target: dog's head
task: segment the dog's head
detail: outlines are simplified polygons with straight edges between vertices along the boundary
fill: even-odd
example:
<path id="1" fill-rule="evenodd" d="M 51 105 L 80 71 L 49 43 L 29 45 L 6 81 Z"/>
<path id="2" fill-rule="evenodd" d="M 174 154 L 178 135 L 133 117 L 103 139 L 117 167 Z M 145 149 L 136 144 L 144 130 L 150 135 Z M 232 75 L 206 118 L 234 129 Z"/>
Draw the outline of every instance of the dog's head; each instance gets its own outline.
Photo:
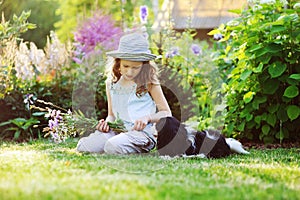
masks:
<path id="1" fill-rule="evenodd" d="M 159 120 L 156 124 L 156 129 L 158 133 L 157 144 L 157 148 L 160 155 L 166 155 L 173 156 L 185 154 L 186 150 L 191 146 L 190 142 L 188 142 L 187 137 L 187 132 L 184 125 L 179 122 L 176 118 L 172 117 L 167 117 Z"/>

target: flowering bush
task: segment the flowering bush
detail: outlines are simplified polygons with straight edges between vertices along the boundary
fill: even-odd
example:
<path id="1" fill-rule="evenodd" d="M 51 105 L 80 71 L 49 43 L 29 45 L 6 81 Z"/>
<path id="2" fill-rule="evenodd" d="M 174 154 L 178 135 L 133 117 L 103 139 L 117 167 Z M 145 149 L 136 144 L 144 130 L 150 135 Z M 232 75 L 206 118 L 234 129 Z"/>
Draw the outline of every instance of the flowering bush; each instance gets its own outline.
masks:
<path id="1" fill-rule="evenodd" d="M 65 106 L 70 106 L 72 77 L 70 70 L 70 52 L 71 47 L 67 44 L 62 44 L 56 36 L 55 32 L 51 32 L 45 49 L 38 49 L 34 43 L 29 43 L 20 39 L 19 34 L 34 26 L 26 22 L 27 18 L 30 13 L 23 14 L 19 17 L 13 17 L 13 23 L 6 22 L 2 18 L 1 25 L 2 29 L 1 33 L 0 62 L 0 111 L 6 114 L 0 114 L 0 122 L 5 125 L 0 127 L 0 139 L 13 139 L 23 141 L 41 136 L 41 130 L 33 128 L 33 125 L 39 121 L 42 123 L 43 119 L 27 110 L 21 102 L 23 101 L 23 97 L 28 93 L 33 93 L 41 98 L 48 100 L 50 99 L 57 104 Z"/>
<path id="2" fill-rule="evenodd" d="M 97 55 L 98 56 L 102 54 L 106 51 L 116 49 L 118 45 L 119 40 L 121 36 L 122 32 L 121 28 L 115 25 L 115 21 L 108 15 L 104 15 L 99 11 L 95 11 L 92 17 L 86 19 L 81 22 L 74 34 L 75 46 L 74 57 L 73 59 L 79 64 L 83 62 L 83 60 L 87 59 L 93 55 Z"/>
<path id="3" fill-rule="evenodd" d="M 9 41 L 7 41 L 3 49 L 3 53 L 0 57 L 0 61 L 5 64 L 5 60 L 8 66 L 14 73 L 10 76 L 6 76 L 7 79 L 16 77 L 14 82 L 10 81 L 9 82 L 15 85 L 11 87 L 15 88 L 18 84 L 17 80 L 36 80 L 40 82 L 45 81 L 50 81 L 55 78 L 56 73 L 64 73 L 63 68 L 69 64 L 70 47 L 61 43 L 54 32 L 51 32 L 46 44 L 45 50 L 39 49 L 36 46 L 33 42 L 28 43 L 23 41 L 17 43 L 17 39 L 13 39 Z M 6 95 L 2 92 L 0 97 L 4 97 Z"/>
<path id="4" fill-rule="evenodd" d="M 0 25 L 1 29 L 0 34 L 0 99 L 5 97 L 6 93 L 10 92 L 14 88 L 15 80 L 11 80 L 10 78 L 15 76 L 16 71 L 13 67 L 16 56 L 17 48 L 17 40 L 20 40 L 20 35 L 30 29 L 34 29 L 36 27 L 33 23 L 28 23 L 27 20 L 30 15 L 30 11 L 26 12 L 22 12 L 19 17 L 15 15 L 11 21 L 5 21 L 3 13 Z"/>

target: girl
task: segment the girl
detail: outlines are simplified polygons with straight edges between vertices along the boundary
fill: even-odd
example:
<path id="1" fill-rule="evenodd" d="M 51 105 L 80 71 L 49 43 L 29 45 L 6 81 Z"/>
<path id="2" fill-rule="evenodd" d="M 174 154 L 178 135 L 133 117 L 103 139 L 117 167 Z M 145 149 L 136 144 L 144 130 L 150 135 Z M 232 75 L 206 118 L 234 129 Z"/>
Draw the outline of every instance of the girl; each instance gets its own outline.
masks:
<path id="1" fill-rule="evenodd" d="M 106 90 L 108 106 L 108 115 L 105 120 L 101 119 L 96 127 L 96 131 L 88 136 L 80 139 L 77 145 L 77 150 L 84 152 L 92 152 L 112 154 L 124 154 L 148 152 L 156 146 L 156 140 L 154 136 L 155 130 L 153 123 L 158 122 L 160 118 L 171 116 L 171 112 L 169 106 L 163 93 L 157 77 L 157 71 L 154 65 L 149 62 L 157 57 L 150 53 L 148 40 L 140 33 L 134 33 L 123 36 L 120 40 L 118 50 L 109 52 L 106 54 L 116 59 L 112 68 L 112 79 L 106 82 Z M 127 131 L 119 134 L 111 130 L 107 122 L 113 122 L 118 117 L 123 121 Z"/>

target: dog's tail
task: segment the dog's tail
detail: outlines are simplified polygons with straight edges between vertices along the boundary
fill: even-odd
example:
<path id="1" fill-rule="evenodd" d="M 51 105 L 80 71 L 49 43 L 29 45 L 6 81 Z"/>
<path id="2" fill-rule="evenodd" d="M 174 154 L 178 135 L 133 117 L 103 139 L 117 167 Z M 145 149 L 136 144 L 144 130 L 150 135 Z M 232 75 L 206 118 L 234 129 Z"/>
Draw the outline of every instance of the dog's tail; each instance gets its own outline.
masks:
<path id="1" fill-rule="evenodd" d="M 226 138 L 226 142 L 229 146 L 231 151 L 236 153 L 245 154 L 249 154 L 249 152 L 244 149 L 241 143 L 237 140 L 233 138 Z"/>

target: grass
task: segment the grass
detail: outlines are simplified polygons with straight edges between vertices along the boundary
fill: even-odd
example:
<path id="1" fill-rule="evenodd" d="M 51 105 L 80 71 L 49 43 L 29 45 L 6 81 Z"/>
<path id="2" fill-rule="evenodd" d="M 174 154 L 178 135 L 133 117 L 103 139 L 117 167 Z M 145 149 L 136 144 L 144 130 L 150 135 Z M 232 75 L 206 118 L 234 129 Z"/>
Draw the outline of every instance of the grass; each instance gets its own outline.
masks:
<path id="1" fill-rule="evenodd" d="M 2 142 L 0 148 L 0 199 L 112 199 L 223 199 L 265 199 L 300 199 L 300 149 L 294 149 L 250 150 L 251 155 L 233 155 L 224 159 L 181 158 L 169 159 L 159 157 L 154 154 L 141 155 L 114 156 L 94 154 L 84 154 L 75 152 L 76 140 L 71 140 L 64 144 L 55 144 L 42 140 L 29 143 L 19 144 Z"/>

